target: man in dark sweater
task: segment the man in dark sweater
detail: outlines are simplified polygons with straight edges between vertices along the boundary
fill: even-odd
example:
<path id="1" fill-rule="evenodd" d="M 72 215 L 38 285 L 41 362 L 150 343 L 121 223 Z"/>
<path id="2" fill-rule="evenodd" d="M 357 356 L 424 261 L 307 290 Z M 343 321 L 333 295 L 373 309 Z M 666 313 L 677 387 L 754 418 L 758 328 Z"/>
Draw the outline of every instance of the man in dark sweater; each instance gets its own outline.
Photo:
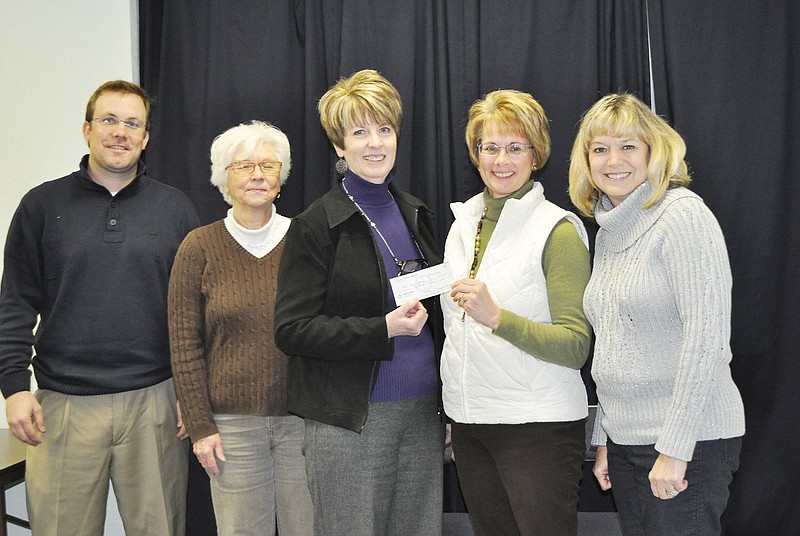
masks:
<path id="1" fill-rule="evenodd" d="M 28 444 L 26 479 L 28 512 L 33 536 L 49 534 L 90 536 L 103 534 L 109 481 L 113 484 L 126 535 L 184 535 L 187 476 L 187 453 L 171 376 L 166 306 L 169 275 L 175 253 L 185 235 L 200 223 L 190 200 L 177 190 L 147 177 L 140 156 L 149 139 L 149 103 L 145 91 L 130 82 L 111 81 L 98 88 L 89 100 L 82 132 L 90 149 L 77 171 L 34 188 L 24 196 L 11 223 L 6 243 L 0 301 L 0 389 L 6 400 L 7 419 L 14 436 Z M 40 389 L 30 392 L 31 364 Z"/>

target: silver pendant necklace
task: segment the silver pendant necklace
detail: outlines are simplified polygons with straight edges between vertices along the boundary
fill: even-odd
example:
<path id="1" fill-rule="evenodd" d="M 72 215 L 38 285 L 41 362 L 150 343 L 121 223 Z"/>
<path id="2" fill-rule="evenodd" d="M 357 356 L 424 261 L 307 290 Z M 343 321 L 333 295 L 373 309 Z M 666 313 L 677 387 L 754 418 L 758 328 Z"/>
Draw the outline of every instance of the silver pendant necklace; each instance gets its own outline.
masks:
<path id="1" fill-rule="evenodd" d="M 347 196 L 357 208 L 362 216 L 381 239 L 394 261 L 398 268 L 402 269 L 405 263 L 404 261 L 400 261 L 393 251 L 389 244 L 375 223 L 370 218 L 350 193 L 346 186 L 344 178 L 340 183 Z M 419 253 L 421 258 L 425 258 L 412 232 L 411 237 Z M 387 188 L 387 192 L 392 199 L 396 204 L 396 200 Z"/>

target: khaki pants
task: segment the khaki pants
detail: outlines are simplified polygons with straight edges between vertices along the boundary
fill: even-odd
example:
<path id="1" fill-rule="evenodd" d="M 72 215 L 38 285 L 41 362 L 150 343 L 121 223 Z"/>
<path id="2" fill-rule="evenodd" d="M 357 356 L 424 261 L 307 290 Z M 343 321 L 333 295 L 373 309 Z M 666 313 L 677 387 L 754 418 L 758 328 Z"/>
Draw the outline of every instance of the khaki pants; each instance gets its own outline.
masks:
<path id="1" fill-rule="evenodd" d="M 185 536 L 188 442 L 177 440 L 176 398 L 172 379 L 153 386 L 133 391 L 106 395 L 76 396 L 45 390 L 37 391 L 36 396 L 42 406 L 46 430 L 38 447 L 28 447 L 26 471 L 27 506 L 33 536 L 99 536 L 103 534 L 109 483 L 113 484 L 119 510 L 127 536 Z"/>

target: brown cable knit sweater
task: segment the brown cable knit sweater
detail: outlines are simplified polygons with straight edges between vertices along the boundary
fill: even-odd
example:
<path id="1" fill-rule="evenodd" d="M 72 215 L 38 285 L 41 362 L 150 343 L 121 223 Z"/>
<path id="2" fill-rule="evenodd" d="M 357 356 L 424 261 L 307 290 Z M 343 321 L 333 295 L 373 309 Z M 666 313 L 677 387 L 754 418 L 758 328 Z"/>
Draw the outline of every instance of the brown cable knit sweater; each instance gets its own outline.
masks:
<path id="1" fill-rule="evenodd" d="M 175 384 L 184 422 L 193 442 L 218 432 L 212 414 L 229 414 L 267 416 L 288 416 L 286 406 L 286 382 L 287 356 L 276 347 L 274 339 L 274 306 L 278 269 L 285 242 L 285 236 L 274 249 L 260 259 L 253 256 L 232 237 L 221 220 L 190 232 L 177 252 L 171 274 L 168 305 L 171 355 Z"/>

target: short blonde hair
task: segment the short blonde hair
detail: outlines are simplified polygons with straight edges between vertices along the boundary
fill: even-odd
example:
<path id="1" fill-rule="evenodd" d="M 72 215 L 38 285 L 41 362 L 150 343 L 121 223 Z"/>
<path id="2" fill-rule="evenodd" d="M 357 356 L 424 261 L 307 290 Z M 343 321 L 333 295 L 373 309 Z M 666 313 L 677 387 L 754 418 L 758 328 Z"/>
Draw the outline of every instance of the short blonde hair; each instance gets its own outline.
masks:
<path id="1" fill-rule="evenodd" d="M 402 103 L 398 91 L 387 79 L 374 70 L 361 70 L 346 78 L 342 78 L 323 95 L 318 104 L 318 109 L 321 123 L 331 143 L 340 148 L 344 148 L 344 138 L 347 129 L 365 119 L 370 119 L 378 123 L 389 123 L 399 138 L 402 119 Z"/>
<path id="2" fill-rule="evenodd" d="M 232 204 L 227 189 L 228 172 L 225 168 L 230 164 L 237 153 L 252 154 L 263 147 L 268 146 L 275 152 L 277 160 L 282 162 L 280 177 L 280 185 L 284 184 L 288 178 L 291 168 L 291 157 L 290 144 L 287 136 L 279 129 L 273 125 L 259 120 L 254 120 L 249 123 L 244 123 L 229 129 L 215 138 L 210 148 L 211 170 L 210 182 L 219 189 L 227 203 Z"/>
<path id="3" fill-rule="evenodd" d="M 638 138 L 649 146 L 649 156 L 647 179 L 653 188 L 653 192 L 641 208 L 648 209 L 658 202 L 668 188 L 687 186 L 691 180 L 684 158 L 686 150 L 685 142 L 679 134 L 640 100 L 631 94 L 610 94 L 597 101 L 584 115 L 570 156 L 569 181 L 569 194 L 573 204 L 586 216 L 592 217 L 601 192 L 592 178 L 589 162 L 590 145 L 594 138 L 601 136 L 625 138 Z"/>
<path id="4" fill-rule="evenodd" d="M 488 125 L 490 125 L 502 131 L 506 131 L 526 137 L 534 147 L 536 167 L 540 169 L 548 162 L 551 151 L 551 145 L 548 120 L 542 107 L 530 94 L 516 90 L 503 89 L 491 92 L 475 102 L 470 108 L 465 137 L 470 157 L 474 165 L 478 167 L 478 153 L 477 146 L 480 142 Z"/>

